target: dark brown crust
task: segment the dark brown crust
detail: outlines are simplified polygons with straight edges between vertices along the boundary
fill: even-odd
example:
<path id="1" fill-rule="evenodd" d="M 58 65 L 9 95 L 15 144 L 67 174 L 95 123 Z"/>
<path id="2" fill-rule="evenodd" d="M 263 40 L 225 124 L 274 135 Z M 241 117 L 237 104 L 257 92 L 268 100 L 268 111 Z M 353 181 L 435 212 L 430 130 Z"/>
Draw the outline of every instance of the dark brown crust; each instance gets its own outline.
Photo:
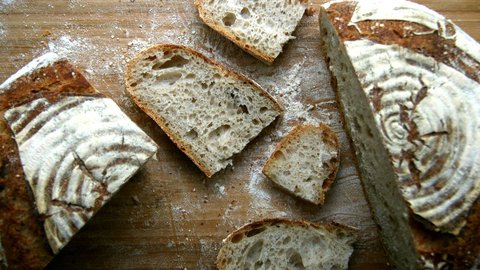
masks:
<path id="1" fill-rule="evenodd" d="M 303 135 L 309 131 L 319 129 L 323 136 L 323 143 L 331 145 L 337 149 L 336 163 L 332 164 L 327 164 L 329 165 L 330 173 L 328 177 L 325 181 L 321 192 L 320 193 L 321 195 L 319 201 L 309 201 L 317 205 L 322 205 L 325 199 L 325 195 L 335 180 L 339 168 L 340 154 L 340 146 L 338 138 L 334 132 L 325 124 L 321 123 L 321 124 L 317 126 L 313 125 L 298 125 L 285 137 L 281 141 L 276 147 L 274 151 L 262 169 L 262 173 L 268 177 L 267 173 L 274 162 L 279 159 L 274 154 L 290 144 L 294 140 Z M 274 181 L 271 181 L 278 185 L 282 189 L 296 196 L 294 193 L 278 184 Z"/>
<path id="2" fill-rule="evenodd" d="M 245 225 L 236 230 L 227 236 L 223 241 L 224 243 L 231 242 L 234 238 L 243 236 L 249 232 L 256 230 L 263 227 L 274 226 L 277 224 L 283 224 L 288 226 L 297 227 L 310 227 L 314 229 L 326 230 L 332 232 L 336 232 L 349 235 L 355 239 L 359 238 L 358 237 L 358 230 L 352 227 L 338 223 L 333 222 L 325 224 L 315 223 L 303 220 L 292 220 L 281 218 L 272 218 L 253 222 Z M 226 260 L 221 248 L 217 257 L 216 264 L 218 269 L 222 270 L 226 269 Z"/>
<path id="3" fill-rule="evenodd" d="M 426 32 L 428 29 L 421 25 L 407 22 L 377 20 L 356 23 L 362 32 L 358 32 L 355 27 L 348 25 L 355 8 L 355 1 L 346 1 L 332 4 L 327 11 L 329 17 L 342 41 L 348 41 L 362 39 L 368 39 L 381 44 L 392 45 L 398 45 L 415 51 L 419 53 L 433 58 L 461 72 L 470 78 L 480 83 L 480 64 L 455 46 L 453 41 L 443 39 L 436 33 L 418 36 L 412 34 L 412 32 Z M 445 262 L 453 269 L 470 269 L 480 254 L 480 201 L 479 197 L 472 207 L 467 219 L 467 223 L 458 236 L 436 232 L 429 229 L 411 213 L 409 220 L 412 232 L 417 248 L 418 253 L 436 262 Z M 335 78 L 332 78 L 332 87 L 336 90 Z M 377 23 L 382 23 L 384 27 L 372 27 Z M 464 59 L 469 59 L 467 60 L 475 65 L 466 65 Z M 407 32 L 404 28 L 408 26 L 411 30 Z M 374 205 L 370 205 L 371 209 L 375 211 Z"/>
<path id="4" fill-rule="evenodd" d="M 179 51 L 183 51 L 193 55 L 198 58 L 215 67 L 226 76 L 232 77 L 250 86 L 261 95 L 269 99 L 279 113 L 283 112 L 283 107 L 259 85 L 245 76 L 226 68 L 213 60 L 194 50 L 180 45 L 166 44 L 159 44 L 145 50 L 140 53 L 128 63 L 125 76 L 126 90 L 129 95 L 140 108 L 156 122 L 181 151 L 185 153 L 209 178 L 213 176 L 214 172 L 208 170 L 200 161 L 200 159 L 192 149 L 188 145 L 184 144 L 181 138 L 171 130 L 166 121 L 161 116 L 157 115 L 148 109 L 135 95 L 135 90 L 131 85 L 136 81 L 133 77 L 133 71 L 137 63 L 147 57 L 153 52 L 162 51 L 166 51 L 166 52 L 175 50 Z"/>
<path id="5" fill-rule="evenodd" d="M 20 160 L 17 146 L 14 140 L 13 135 L 3 117 L 5 111 L 10 108 L 30 101 L 37 98 L 44 97 L 51 101 L 57 100 L 63 96 L 76 95 L 98 96 L 100 95 L 88 82 L 81 73 L 64 60 L 36 71 L 15 81 L 0 97 L 0 143 L 1 147 L 0 156 L 0 221 L 0 236 L 8 264 L 11 269 L 43 269 L 54 256 L 47 241 L 43 227 L 43 223 L 35 208 L 32 194 L 25 178 Z"/>
<path id="6" fill-rule="evenodd" d="M 276 59 L 262 53 L 261 51 L 251 44 L 247 44 L 239 39 L 233 34 L 227 31 L 225 31 L 225 27 L 222 26 L 210 18 L 206 12 L 203 7 L 205 0 L 195 0 L 195 5 L 197 8 L 200 17 L 204 22 L 206 24 L 214 30 L 221 34 L 237 45 L 242 49 L 253 56 L 265 63 L 270 66 L 274 61 Z M 306 1 L 301 0 L 300 3 L 305 3 Z"/>

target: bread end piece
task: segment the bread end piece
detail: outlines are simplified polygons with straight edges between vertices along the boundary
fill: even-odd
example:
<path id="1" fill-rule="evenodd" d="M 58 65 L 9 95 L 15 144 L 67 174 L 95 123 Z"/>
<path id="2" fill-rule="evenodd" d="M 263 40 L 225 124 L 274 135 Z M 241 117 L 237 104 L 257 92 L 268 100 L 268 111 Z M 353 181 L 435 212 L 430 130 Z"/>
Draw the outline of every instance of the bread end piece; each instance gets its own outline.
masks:
<path id="1" fill-rule="evenodd" d="M 276 58 L 282 51 L 282 47 L 290 40 L 295 38 L 292 34 L 306 10 L 306 0 L 296 0 L 292 1 L 278 0 L 260 2 L 252 1 L 236 1 L 235 5 L 228 5 L 215 0 L 195 0 L 195 4 L 199 13 L 200 18 L 210 27 L 233 42 L 245 51 L 268 65 L 272 64 Z"/>
<path id="2" fill-rule="evenodd" d="M 285 219 L 267 219 L 245 225 L 232 233 L 224 240 L 224 244 L 220 250 L 216 262 L 218 269 L 222 270 L 245 269 L 278 269 L 347 269 L 350 256 L 354 252 L 353 244 L 357 238 L 357 233 L 355 229 L 335 223 L 324 225 L 311 223 L 306 221 L 293 221 Z"/>
<path id="3" fill-rule="evenodd" d="M 323 205 L 326 193 L 334 181 L 339 167 L 340 156 L 340 147 L 338 139 L 335 133 L 326 124 L 320 124 L 319 126 L 309 125 L 301 125 L 297 126 L 279 143 L 264 167 L 263 172 L 268 178 L 284 189 L 298 197 L 318 205 Z"/>
<path id="4" fill-rule="evenodd" d="M 127 92 L 137 105 L 158 124 L 175 144 L 209 177 L 221 170 L 231 163 L 232 156 L 238 153 L 282 112 L 283 108 L 264 90 L 256 83 L 242 75 L 227 69 L 221 65 L 194 50 L 183 46 L 168 44 L 160 44 L 143 51 L 128 63 L 125 80 Z"/>

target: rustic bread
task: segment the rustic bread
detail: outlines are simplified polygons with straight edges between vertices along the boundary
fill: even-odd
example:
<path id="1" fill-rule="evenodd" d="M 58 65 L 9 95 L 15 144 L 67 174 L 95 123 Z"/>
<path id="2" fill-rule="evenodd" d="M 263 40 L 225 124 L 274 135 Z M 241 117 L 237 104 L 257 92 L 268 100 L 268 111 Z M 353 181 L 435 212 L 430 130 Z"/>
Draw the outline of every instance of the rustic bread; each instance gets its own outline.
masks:
<path id="1" fill-rule="evenodd" d="M 356 231 L 348 227 L 336 224 L 323 225 L 311 223 L 304 221 L 292 221 L 281 219 L 268 219 L 246 225 L 235 231 L 226 238 L 217 258 L 217 267 L 221 270 L 248 269 L 304 269 L 308 270 L 321 269 L 347 269 L 350 256 L 353 252 L 353 244 L 356 240 Z"/>
<path id="2" fill-rule="evenodd" d="M 201 19 L 209 26 L 226 37 L 239 46 L 244 50 L 267 64 L 271 64 L 282 51 L 282 46 L 290 40 L 295 38 L 292 34 L 297 26 L 304 13 L 306 8 L 305 4 L 306 0 L 275 0 L 265 1 L 243 0 L 226 1 L 216 0 L 195 0 L 195 4 L 199 12 Z"/>
<path id="3" fill-rule="evenodd" d="M 172 45 L 157 45 L 142 52 L 129 62 L 126 75 L 126 83 L 127 91 L 140 108 L 153 118 L 179 148 L 188 155 L 193 162 L 209 177 L 221 170 L 231 163 L 232 156 L 238 153 L 281 113 L 282 109 L 269 94 L 262 89 L 259 85 L 243 76 L 232 71 L 228 70 L 197 52 L 182 46 Z"/>
<path id="4" fill-rule="evenodd" d="M 84 225 L 157 150 L 156 144 L 122 112 L 114 102 L 96 91 L 76 68 L 71 66 L 67 60 L 59 58 L 56 54 L 48 53 L 34 60 L 16 73 L 0 86 L 0 221 L 0 240 L 5 256 L 0 262 L 14 269 L 41 269 L 59 252 Z"/>
<path id="5" fill-rule="evenodd" d="M 320 16 L 321 38 L 334 77 L 333 81 L 355 149 L 364 187 L 392 263 L 397 269 L 414 269 L 419 267 L 469 269 L 480 254 L 480 166 L 478 160 L 480 131 L 480 45 L 449 20 L 432 10 L 418 4 L 406 1 L 334 1 L 324 5 Z"/>
<path id="6" fill-rule="evenodd" d="M 263 169 L 263 173 L 270 179 L 281 187 L 295 195 L 307 201 L 321 206 L 324 202 L 326 193 L 335 179 L 339 164 L 339 143 L 336 135 L 327 125 L 321 124 L 319 126 L 307 125 L 300 125 L 294 128 L 277 146 L 275 150 L 267 161 Z"/>

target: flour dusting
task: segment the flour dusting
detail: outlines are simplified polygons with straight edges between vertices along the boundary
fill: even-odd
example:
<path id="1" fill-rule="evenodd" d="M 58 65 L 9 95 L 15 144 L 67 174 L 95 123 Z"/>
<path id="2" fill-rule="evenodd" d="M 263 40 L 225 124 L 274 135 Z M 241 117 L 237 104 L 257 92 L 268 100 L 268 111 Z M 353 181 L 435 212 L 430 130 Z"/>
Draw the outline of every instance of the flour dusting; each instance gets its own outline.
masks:
<path id="1" fill-rule="evenodd" d="M 5 40 L 7 34 L 7 30 L 2 22 L 0 22 L 0 42 L 4 41 L 4 38 Z"/>

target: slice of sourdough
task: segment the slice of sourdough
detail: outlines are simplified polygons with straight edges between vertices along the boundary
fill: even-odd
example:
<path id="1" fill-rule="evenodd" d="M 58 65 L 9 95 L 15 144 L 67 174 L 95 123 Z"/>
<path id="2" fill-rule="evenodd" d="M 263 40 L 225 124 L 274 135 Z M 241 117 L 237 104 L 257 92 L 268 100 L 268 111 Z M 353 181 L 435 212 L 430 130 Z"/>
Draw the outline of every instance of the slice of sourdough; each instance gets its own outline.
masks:
<path id="1" fill-rule="evenodd" d="M 306 8 L 304 4 L 307 1 L 297 0 L 272 0 L 266 1 L 244 0 L 225 1 L 219 0 L 194 0 L 201 18 L 208 26 L 220 33 L 249 53 L 267 64 L 271 64 L 282 51 L 282 46 L 290 40 L 295 38 L 292 34 L 297 26 L 304 13 Z"/>
<path id="2" fill-rule="evenodd" d="M 221 170 L 231 163 L 232 156 L 238 153 L 282 112 L 281 106 L 265 91 L 258 84 L 239 74 L 226 69 L 219 64 L 207 58 L 194 50 L 181 46 L 173 45 L 157 45 L 142 52 L 129 63 L 126 75 L 126 83 L 127 91 L 140 108 L 146 112 L 166 133 L 179 148 L 209 177 Z"/>
<path id="3" fill-rule="evenodd" d="M 364 189 L 375 219 L 381 229 L 380 233 L 393 266 L 397 269 L 477 269 L 480 261 L 480 166 L 479 160 L 480 143 L 480 45 L 452 22 L 436 12 L 416 3 L 400 0 L 393 1 L 371 0 L 367 1 L 333 1 L 324 5 L 320 13 L 321 38 L 333 76 L 333 82 L 354 147 Z"/>
<path id="4" fill-rule="evenodd" d="M 308 270 L 319 269 L 347 269 L 350 256 L 354 252 L 353 244 L 356 240 L 356 233 L 354 229 L 338 224 L 321 225 L 303 221 L 292 221 L 281 219 L 267 219 L 246 225 L 232 233 L 224 240 L 224 244 L 220 250 L 216 262 L 218 269 L 222 270 L 245 269 L 304 269 Z"/>
<path id="5" fill-rule="evenodd" d="M 327 125 L 321 124 L 319 126 L 309 125 L 301 125 L 296 127 L 280 142 L 263 168 L 263 172 L 267 177 L 280 186 L 295 195 L 307 201 L 321 206 L 324 202 L 326 193 L 335 179 L 339 164 L 339 143 L 336 135 Z"/>

